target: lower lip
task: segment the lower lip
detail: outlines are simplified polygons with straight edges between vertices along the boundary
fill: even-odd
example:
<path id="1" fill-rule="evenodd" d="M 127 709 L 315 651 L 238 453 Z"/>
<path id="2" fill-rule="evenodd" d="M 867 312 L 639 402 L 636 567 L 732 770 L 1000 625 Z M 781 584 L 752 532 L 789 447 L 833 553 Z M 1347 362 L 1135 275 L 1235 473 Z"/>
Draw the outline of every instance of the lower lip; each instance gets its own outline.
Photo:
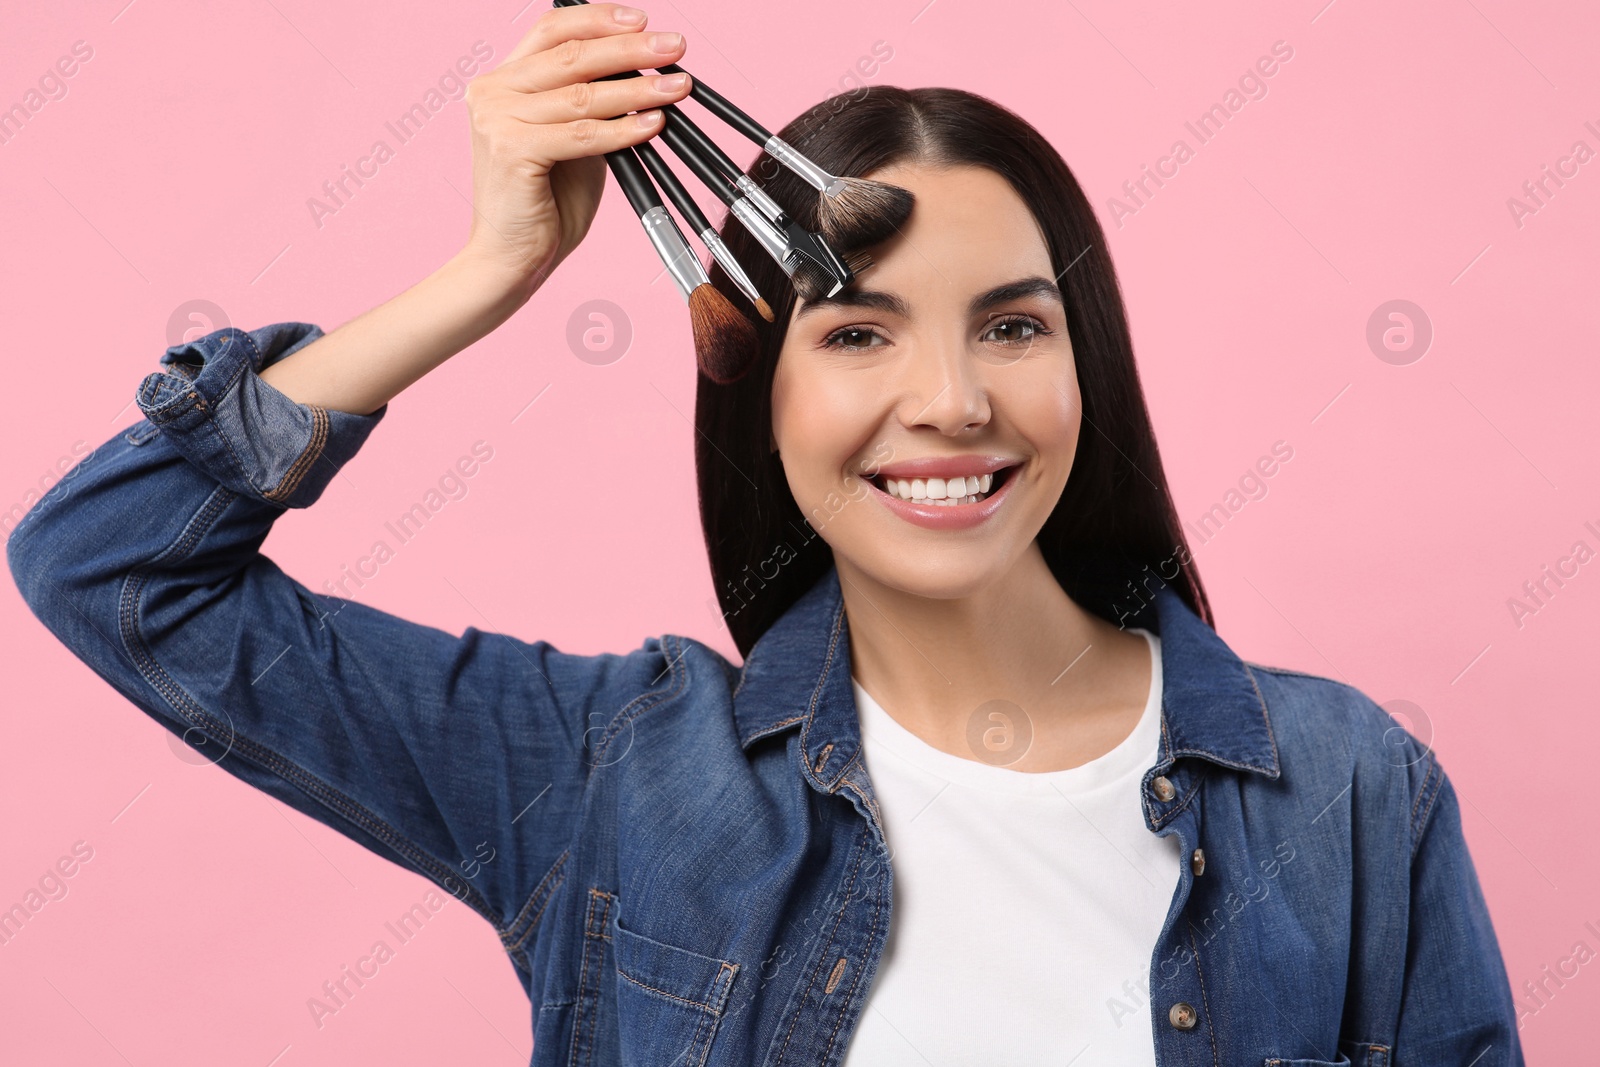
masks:
<path id="1" fill-rule="evenodd" d="M 1018 468 L 1010 468 L 1001 486 L 986 498 L 975 503 L 962 505 L 926 505 L 916 504 L 885 492 L 870 481 L 866 483 L 890 512 L 907 521 L 925 528 L 937 530 L 956 530 L 972 528 L 988 519 L 999 509 L 1017 479 Z"/>

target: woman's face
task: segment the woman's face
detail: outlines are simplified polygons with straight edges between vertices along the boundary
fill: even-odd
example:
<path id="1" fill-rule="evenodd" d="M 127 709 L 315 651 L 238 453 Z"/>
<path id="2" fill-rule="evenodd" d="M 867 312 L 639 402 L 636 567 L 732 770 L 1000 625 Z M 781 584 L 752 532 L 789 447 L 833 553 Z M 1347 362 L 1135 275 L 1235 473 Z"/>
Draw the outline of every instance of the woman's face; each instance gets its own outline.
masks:
<path id="1" fill-rule="evenodd" d="M 1065 313 L 1043 235 L 1028 208 L 1003 177 L 982 167 L 900 164 L 869 176 L 911 189 L 917 202 L 904 231 L 870 250 L 875 263 L 837 297 L 798 303 L 787 329 L 773 384 L 773 437 L 793 496 L 810 523 L 828 543 L 845 578 L 862 578 L 913 594 L 937 598 L 966 597 L 1006 573 L 1027 550 L 1057 502 L 1072 468 L 1080 427 L 1080 397 Z"/>

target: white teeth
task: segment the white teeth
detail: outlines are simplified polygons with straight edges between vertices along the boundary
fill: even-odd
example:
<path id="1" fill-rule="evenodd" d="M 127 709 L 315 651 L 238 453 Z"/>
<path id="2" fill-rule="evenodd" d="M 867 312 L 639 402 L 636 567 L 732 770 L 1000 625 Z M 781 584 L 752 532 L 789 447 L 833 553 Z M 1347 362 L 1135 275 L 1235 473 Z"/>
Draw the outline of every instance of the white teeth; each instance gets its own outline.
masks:
<path id="1" fill-rule="evenodd" d="M 883 478 L 883 491 L 904 500 L 940 506 L 955 506 L 975 503 L 991 490 L 994 479 L 992 474 L 955 478 L 901 479 Z"/>

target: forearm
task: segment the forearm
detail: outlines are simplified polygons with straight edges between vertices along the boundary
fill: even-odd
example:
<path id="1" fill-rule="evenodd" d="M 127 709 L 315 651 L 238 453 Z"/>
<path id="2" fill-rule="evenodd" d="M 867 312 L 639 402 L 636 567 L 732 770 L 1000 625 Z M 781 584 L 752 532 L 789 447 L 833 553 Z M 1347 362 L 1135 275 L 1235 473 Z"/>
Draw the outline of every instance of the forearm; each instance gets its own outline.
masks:
<path id="1" fill-rule="evenodd" d="M 360 415 L 370 414 L 435 367 L 497 328 L 527 300 L 532 290 L 512 287 L 503 270 L 482 259 L 463 252 L 410 288 L 264 369 L 259 378 L 297 402 Z"/>

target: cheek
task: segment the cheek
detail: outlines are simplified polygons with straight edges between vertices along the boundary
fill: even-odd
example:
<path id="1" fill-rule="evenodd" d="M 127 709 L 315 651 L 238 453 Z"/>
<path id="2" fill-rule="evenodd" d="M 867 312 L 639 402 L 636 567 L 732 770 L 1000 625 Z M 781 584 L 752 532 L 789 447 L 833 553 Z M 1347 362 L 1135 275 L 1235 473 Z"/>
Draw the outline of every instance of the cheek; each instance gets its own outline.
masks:
<path id="1" fill-rule="evenodd" d="M 1070 469 L 1082 428 L 1081 397 L 1075 375 L 1069 373 L 1065 375 L 1053 375 L 1048 379 L 1011 382 L 1004 398 L 1008 421 L 1016 432 L 1027 440 L 1049 467 L 1059 467 L 1062 481 Z"/>
<path id="2" fill-rule="evenodd" d="M 781 452 L 784 469 L 797 496 L 839 487 L 844 467 L 880 425 L 872 414 L 871 399 L 849 375 L 809 375 L 803 371 L 786 371 L 781 365 L 773 389 L 773 423 L 775 443 Z"/>

